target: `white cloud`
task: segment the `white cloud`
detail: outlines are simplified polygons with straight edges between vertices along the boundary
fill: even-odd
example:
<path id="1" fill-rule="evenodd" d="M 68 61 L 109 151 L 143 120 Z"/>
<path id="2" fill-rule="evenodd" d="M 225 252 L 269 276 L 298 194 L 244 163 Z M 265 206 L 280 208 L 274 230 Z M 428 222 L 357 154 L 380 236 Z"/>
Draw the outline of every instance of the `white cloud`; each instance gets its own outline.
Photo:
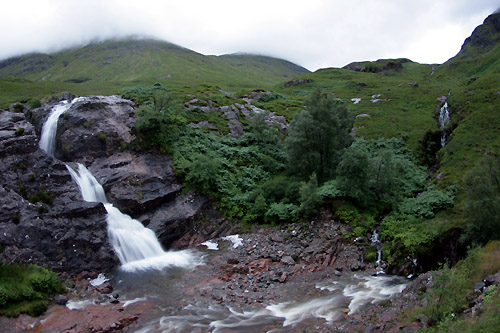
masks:
<path id="1" fill-rule="evenodd" d="M 0 12 L 0 59 L 32 51 L 50 52 L 57 49 L 86 43 L 92 40 L 138 34 L 149 35 L 172 42 L 204 54 L 219 54 L 239 52 L 257 53 L 289 59 L 312 70 L 331 66 L 340 67 L 352 61 L 369 60 L 390 57 L 406 57 L 419 62 L 443 62 L 457 53 L 463 41 L 484 18 L 499 6 L 493 0 L 440 0 L 408 0 L 404 1 L 378 0 L 365 1 L 359 0 L 312 0 L 306 1 L 276 0 L 231 1 L 227 0 L 202 1 L 188 0 L 163 1 L 147 0 L 136 1 L 126 0 L 89 0 L 85 1 L 69 0 L 19 0 L 3 3 Z"/>

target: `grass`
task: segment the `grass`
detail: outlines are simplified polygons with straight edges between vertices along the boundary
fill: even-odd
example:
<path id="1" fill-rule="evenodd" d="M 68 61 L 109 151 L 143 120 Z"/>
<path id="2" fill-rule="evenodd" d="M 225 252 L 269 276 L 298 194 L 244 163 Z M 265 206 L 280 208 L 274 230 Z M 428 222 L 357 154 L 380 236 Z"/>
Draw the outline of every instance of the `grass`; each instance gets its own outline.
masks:
<path id="1" fill-rule="evenodd" d="M 285 60 L 262 56 L 246 55 L 206 56 L 170 43 L 153 40 L 127 39 L 129 40 L 114 40 L 59 52 L 49 56 L 37 54 L 27 55 L 10 61 L 10 65 L 0 68 L 0 88 L 2 92 L 0 100 L 0 107 L 13 102 L 45 97 L 67 91 L 78 95 L 95 94 L 110 94 L 117 93 L 121 87 L 142 83 L 151 83 L 158 82 L 169 89 L 208 83 L 219 86 L 234 92 L 244 88 L 269 87 L 309 71 Z M 38 61 L 42 64 L 32 65 Z"/>
<path id="2" fill-rule="evenodd" d="M 63 286 L 56 274 L 43 267 L 32 265 L 26 266 L 14 264 L 0 264 L 0 315 L 14 317 L 22 313 L 28 314 L 32 316 L 37 316 L 41 314 L 46 310 L 47 302 L 47 298 L 55 294 L 63 291 Z"/>
<path id="3" fill-rule="evenodd" d="M 499 325 L 490 326 L 499 322 L 497 305 L 499 301 L 498 292 L 493 293 L 489 296 L 490 300 L 485 306 L 483 315 L 475 318 L 462 316 L 462 312 L 469 307 L 470 299 L 474 298 L 473 289 L 474 284 L 487 276 L 500 271 L 500 262 L 497 261 L 500 254 L 500 241 L 493 241 L 482 248 L 475 248 L 470 250 L 468 256 L 452 268 L 445 266 L 433 274 L 433 287 L 420 297 L 427 297 L 427 307 L 409 309 L 401 315 L 401 320 L 407 321 L 414 320 L 422 315 L 430 319 L 430 324 L 439 331 L 455 332 L 464 330 L 471 331 L 478 327 L 486 328 L 485 333 Z"/>

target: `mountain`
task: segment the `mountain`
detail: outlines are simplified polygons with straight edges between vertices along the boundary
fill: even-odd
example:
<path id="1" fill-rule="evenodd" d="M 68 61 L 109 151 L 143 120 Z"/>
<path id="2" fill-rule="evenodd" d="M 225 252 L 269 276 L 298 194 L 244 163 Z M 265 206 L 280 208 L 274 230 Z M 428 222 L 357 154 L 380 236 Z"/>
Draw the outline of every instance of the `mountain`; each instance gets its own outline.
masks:
<path id="1" fill-rule="evenodd" d="M 83 87 L 77 87 L 75 91 L 83 93 L 116 93 L 118 86 L 146 82 L 159 82 L 166 86 L 177 86 L 203 84 L 213 84 L 229 89 L 237 90 L 242 88 L 269 87 L 278 83 L 309 72 L 307 69 L 285 60 L 259 55 L 240 54 L 219 56 L 207 56 L 173 44 L 153 39 L 130 39 L 111 40 L 49 54 L 35 53 L 8 59 L 0 62 L 0 85 L 10 82 L 4 90 L 11 91 L 15 99 L 16 82 L 29 80 L 33 89 L 59 90 L 61 86 L 71 87 L 71 84 L 83 84 Z M 99 88 L 95 91 L 96 83 Z"/>

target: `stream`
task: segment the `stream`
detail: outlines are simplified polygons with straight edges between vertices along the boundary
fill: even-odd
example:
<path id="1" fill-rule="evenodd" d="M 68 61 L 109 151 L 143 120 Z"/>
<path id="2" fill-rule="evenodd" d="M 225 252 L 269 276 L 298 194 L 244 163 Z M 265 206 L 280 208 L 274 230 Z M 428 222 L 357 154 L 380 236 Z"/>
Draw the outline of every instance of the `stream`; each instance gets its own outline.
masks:
<path id="1" fill-rule="evenodd" d="M 108 238 L 122 265 L 106 277 L 102 275 L 90 283 L 97 286 L 109 279 L 124 308 L 138 302 L 150 302 L 151 310 L 141 313 L 137 323 L 127 328 L 127 332 L 263 332 L 286 332 L 304 329 L 315 325 L 345 320 L 347 315 L 355 314 L 367 304 L 386 300 L 398 294 L 405 288 L 407 281 L 399 277 L 383 276 L 372 276 L 367 273 L 344 272 L 341 276 L 329 275 L 320 279 L 289 280 L 285 283 L 263 282 L 251 288 L 252 272 L 240 274 L 245 282 L 239 283 L 221 273 L 221 267 L 227 267 L 227 256 L 241 258 L 247 255 L 244 248 L 252 245 L 245 236 L 233 236 L 200 244 L 196 249 L 165 252 L 152 230 L 144 227 L 140 222 L 121 212 L 107 201 L 103 188 L 84 165 L 78 164 L 74 167 L 67 165 L 68 171 L 82 193 L 82 200 L 102 203 L 107 210 Z M 56 105 L 43 127 L 39 146 L 53 156 L 58 117 L 85 97 Z M 70 300 L 67 306 L 81 312 L 87 305 L 95 302 L 88 300 Z M 379 242 L 374 233 L 374 241 Z"/>

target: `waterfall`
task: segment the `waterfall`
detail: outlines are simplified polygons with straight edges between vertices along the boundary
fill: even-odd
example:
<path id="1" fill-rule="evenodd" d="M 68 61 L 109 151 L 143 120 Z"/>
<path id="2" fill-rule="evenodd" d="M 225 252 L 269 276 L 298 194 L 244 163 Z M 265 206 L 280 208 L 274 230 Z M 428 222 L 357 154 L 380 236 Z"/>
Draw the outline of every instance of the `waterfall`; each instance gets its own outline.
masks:
<path id="1" fill-rule="evenodd" d="M 74 169 L 68 165 L 66 166 L 72 178 L 78 186 L 84 200 L 88 202 L 99 202 L 103 204 L 107 212 L 107 230 L 109 239 L 114 251 L 122 264 L 121 269 L 127 271 L 134 271 L 150 269 L 160 269 L 171 266 L 192 268 L 203 263 L 201 258 L 190 250 L 165 252 L 153 231 L 144 227 L 142 223 L 123 213 L 107 201 L 103 187 L 83 164 L 78 163 L 78 169 Z M 55 140 L 58 118 L 76 102 L 85 98 L 76 98 L 71 103 L 63 102 L 54 107 L 42 129 L 42 133 L 39 146 L 49 154 L 53 156 L 55 148 Z"/>
<path id="2" fill-rule="evenodd" d="M 371 240 L 371 245 L 376 246 L 377 252 L 377 259 L 376 264 L 377 268 L 382 269 L 377 272 L 378 273 L 383 273 L 383 270 L 381 266 L 382 260 L 382 245 L 379 239 L 379 236 L 376 230 L 373 230 L 373 233 L 370 240 Z"/>
<path id="3" fill-rule="evenodd" d="M 58 104 L 53 108 L 46 121 L 42 126 L 41 137 L 39 143 L 39 147 L 43 150 L 49 155 L 53 156 L 55 151 L 55 139 L 57 131 L 57 123 L 60 116 L 65 112 L 70 109 L 73 104 L 84 99 L 83 97 L 78 97 L 69 102 L 65 100 Z"/>
<path id="4" fill-rule="evenodd" d="M 438 120 L 440 128 L 443 133 L 441 139 L 441 146 L 444 147 L 446 143 L 447 137 L 445 130 L 445 128 L 449 123 L 449 107 L 447 102 L 446 101 L 442 107 L 441 107 L 440 111 L 439 120 Z"/>

